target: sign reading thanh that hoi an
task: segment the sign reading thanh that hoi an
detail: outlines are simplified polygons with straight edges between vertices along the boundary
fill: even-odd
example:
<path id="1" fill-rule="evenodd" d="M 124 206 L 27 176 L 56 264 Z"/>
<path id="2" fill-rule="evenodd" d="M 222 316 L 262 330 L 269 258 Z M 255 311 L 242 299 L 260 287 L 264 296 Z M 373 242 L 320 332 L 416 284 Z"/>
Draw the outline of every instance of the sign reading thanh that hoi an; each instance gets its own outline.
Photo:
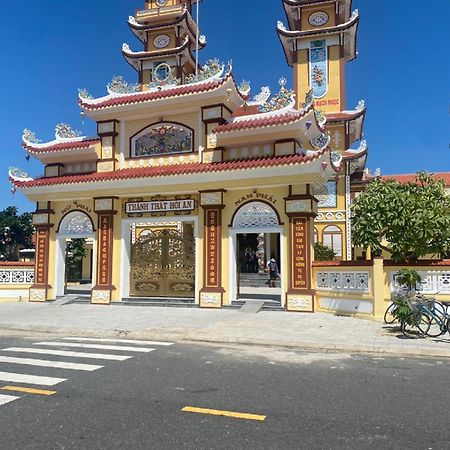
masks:
<path id="1" fill-rule="evenodd" d="M 307 277 L 308 275 L 306 261 L 307 257 L 306 240 L 305 238 L 307 230 L 307 222 L 305 218 L 294 218 L 292 221 L 292 233 L 293 239 L 292 258 L 293 258 L 292 265 L 292 289 L 304 289 L 308 288 Z"/>
<path id="2" fill-rule="evenodd" d="M 163 213 L 170 212 L 186 212 L 195 210 L 196 206 L 196 202 L 195 199 L 169 199 L 167 200 L 141 201 L 127 202 L 125 205 L 125 214 Z"/>

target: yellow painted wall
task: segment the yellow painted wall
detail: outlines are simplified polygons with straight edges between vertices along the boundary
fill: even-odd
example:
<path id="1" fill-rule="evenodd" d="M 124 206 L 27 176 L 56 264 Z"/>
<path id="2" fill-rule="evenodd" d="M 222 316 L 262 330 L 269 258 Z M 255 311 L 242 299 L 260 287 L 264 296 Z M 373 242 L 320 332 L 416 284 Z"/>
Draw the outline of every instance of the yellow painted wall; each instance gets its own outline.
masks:
<path id="1" fill-rule="evenodd" d="M 345 81 L 345 64 L 340 55 L 340 49 L 338 45 L 328 46 L 328 90 L 326 95 L 322 98 L 315 100 L 316 108 L 325 112 L 338 112 L 345 109 L 345 91 L 343 81 Z M 306 93 L 310 90 L 309 63 L 309 49 L 303 49 L 298 51 L 298 63 L 294 65 L 294 85 L 297 96 L 298 106 L 304 101 Z"/>

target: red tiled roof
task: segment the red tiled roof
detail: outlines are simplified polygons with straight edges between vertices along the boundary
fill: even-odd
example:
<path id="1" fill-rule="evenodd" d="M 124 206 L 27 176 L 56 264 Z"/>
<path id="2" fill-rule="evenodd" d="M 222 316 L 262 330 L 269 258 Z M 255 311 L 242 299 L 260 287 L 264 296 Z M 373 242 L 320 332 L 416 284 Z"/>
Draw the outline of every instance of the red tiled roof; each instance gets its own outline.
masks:
<path id="1" fill-rule="evenodd" d="M 223 133 L 231 131 L 243 130 L 247 129 L 256 128 L 279 125 L 285 125 L 297 121 L 303 117 L 305 113 L 301 114 L 285 113 L 287 114 L 273 115 L 269 115 L 268 117 L 252 118 L 245 120 L 234 121 L 226 124 L 220 125 L 214 130 L 217 133 Z"/>
<path id="2" fill-rule="evenodd" d="M 71 142 L 65 142 L 59 143 L 45 147 L 35 147 L 32 145 L 23 144 L 23 148 L 24 148 L 32 153 L 43 153 L 54 152 L 63 150 L 80 149 L 87 148 L 95 145 L 100 142 L 100 139 L 86 139 L 86 140 Z"/>
<path id="3" fill-rule="evenodd" d="M 81 107 L 87 110 L 95 110 L 115 106 L 138 103 L 149 101 L 181 96 L 186 95 L 211 91 L 221 86 L 227 81 L 229 77 L 225 77 L 224 79 L 199 84 L 187 85 L 182 85 L 169 89 L 153 92 L 148 92 L 144 91 L 138 94 L 132 94 L 125 96 L 113 97 L 98 103 L 92 104 L 83 102 L 81 98 L 79 102 Z"/>
<path id="4" fill-rule="evenodd" d="M 334 122 L 347 121 L 354 120 L 358 118 L 366 113 L 366 109 L 363 109 L 360 111 L 344 112 L 326 113 L 327 122 Z"/>
<path id="5" fill-rule="evenodd" d="M 400 174 L 396 175 L 385 175 L 381 177 L 384 180 L 395 180 L 401 183 L 406 183 L 413 182 L 416 180 L 417 174 Z M 432 173 L 431 175 L 436 179 L 445 181 L 446 185 L 450 187 L 450 172 L 443 172 L 439 173 Z"/>
<path id="6" fill-rule="evenodd" d="M 249 106 L 243 106 L 239 108 L 234 111 L 232 116 L 235 117 L 239 117 L 248 115 L 252 115 L 260 113 L 259 110 L 259 105 L 253 105 Z"/>
<path id="7" fill-rule="evenodd" d="M 135 168 L 123 169 L 112 172 L 79 174 L 56 177 L 39 178 L 35 180 L 23 182 L 12 181 L 17 187 L 22 188 L 77 183 L 97 182 L 138 178 L 145 178 L 195 174 L 250 169 L 303 164 L 315 160 L 325 152 L 317 152 L 316 154 L 308 155 L 293 155 L 252 159 L 245 159 L 215 163 L 197 163 L 176 164 L 142 168 Z"/>
<path id="8" fill-rule="evenodd" d="M 408 266 L 450 266 L 450 259 L 443 259 L 439 260 L 420 260 L 400 263 L 390 260 L 385 260 L 384 263 L 385 266 L 395 266 L 399 267 Z"/>
<path id="9" fill-rule="evenodd" d="M 363 266 L 370 266 L 374 263 L 370 260 L 356 260 L 346 261 L 334 260 L 332 261 L 313 261 L 312 265 L 314 266 L 312 267 L 342 267 Z"/>

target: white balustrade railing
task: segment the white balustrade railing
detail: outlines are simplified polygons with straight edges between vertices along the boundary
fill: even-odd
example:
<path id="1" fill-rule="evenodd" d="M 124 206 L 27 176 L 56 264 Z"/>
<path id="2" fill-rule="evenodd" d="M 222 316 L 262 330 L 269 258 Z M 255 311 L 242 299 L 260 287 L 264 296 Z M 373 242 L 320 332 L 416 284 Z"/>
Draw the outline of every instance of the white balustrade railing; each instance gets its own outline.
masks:
<path id="1" fill-rule="evenodd" d="M 23 269 L 15 268 L 8 268 L 2 267 L 4 268 L 0 268 L 0 285 L 6 285 L 4 284 L 13 285 L 26 285 L 34 283 L 34 269 L 32 268 Z"/>
<path id="2" fill-rule="evenodd" d="M 450 271 L 430 271 L 426 272 L 418 271 L 418 272 L 422 279 L 421 286 L 418 287 L 419 290 L 425 294 L 446 294 L 450 293 Z M 396 280 L 397 271 L 393 271 L 390 273 L 391 287 L 391 292 L 396 291 L 400 287 Z"/>
<path id="3" fill-rule="evenodd" d="M 339 291 L 361 293 L 369 293 L 369 272 L 355 271 L 344 271 L 340 272 L 336 271 L 331 272 L 325 271 L 316 273 L 316 289 L 323 291 Z"/>

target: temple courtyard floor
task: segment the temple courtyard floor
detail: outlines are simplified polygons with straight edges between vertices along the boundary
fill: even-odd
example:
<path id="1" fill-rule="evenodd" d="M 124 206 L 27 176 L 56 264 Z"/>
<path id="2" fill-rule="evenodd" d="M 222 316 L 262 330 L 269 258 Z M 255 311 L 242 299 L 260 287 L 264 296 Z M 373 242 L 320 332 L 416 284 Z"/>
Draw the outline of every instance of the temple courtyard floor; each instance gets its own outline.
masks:
<path id="1" fill-rule="evenodd" d="M 132 339 L 146 339 L 165 340 L 177 342 L 196 342 L 226 344 L 242 344 L 263 346 L 352 352 L 392 354 L 402 356 L 427 356 L 450 357 L 450 336 L 446 334 L 439 338 L 410 339 L 404 338 L 397 325 L 386 325 L 379 322 L 350 317 L 337 316 L 321 313 L 310 314 L 290 313 L 279 311 L 263 311 L 256 313 L 243 309 L 208 310 L 193 308 L 155 307 L 120 305 L 103 306 L 86 304 L 73 304 L 60 300 L 49 304 L 40 304 L 23 302 L 11 303 L 0 303 L 0 329 L 7 332 L 20 331 L 42 333 L 69 334 L 98 337 L 120 337 Z"/>

